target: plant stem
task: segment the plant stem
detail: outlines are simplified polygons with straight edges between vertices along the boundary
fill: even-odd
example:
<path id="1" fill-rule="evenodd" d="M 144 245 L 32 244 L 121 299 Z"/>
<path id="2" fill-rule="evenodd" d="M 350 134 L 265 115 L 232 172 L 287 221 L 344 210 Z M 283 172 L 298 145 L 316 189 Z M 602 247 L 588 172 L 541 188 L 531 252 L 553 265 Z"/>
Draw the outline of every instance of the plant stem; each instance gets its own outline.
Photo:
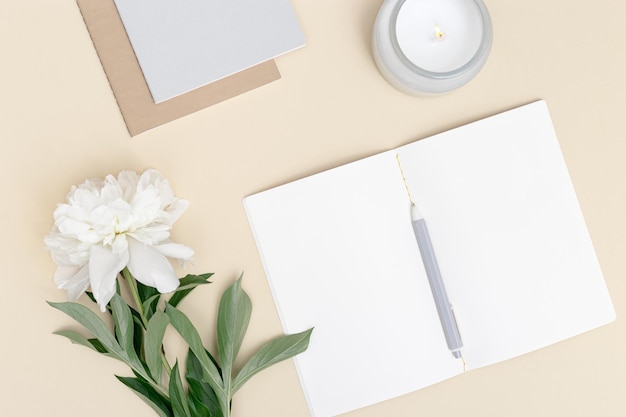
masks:
<path id="1" fill-rule="evenodd" d="M 132 296 L 134 300 L 137 311 L 140 317 L 143 324 L 144 332 L 148 325 L 148 320 L 145 314 L 142 301 L 140 297 L 135 279 L 127 268 L 124 268 L 122 272 L 123 277 L 125 278 L 129 286 Z M 161 356 L 162 362 L 168 376 L 171 375 L 171 367 L 168 362 L 162 348 L 161 350 Z"/>
<path id="2" fill-rule="evenodd" d="M 143 307 L 143 304 L 140 298 L 136 282 L 134 278 L 128 269 L 129 268 L 123 268 L 122 274 L 126 280 L 128 284 L 135 303 L 135 306 L 139 314 L 143 324 L 144 329 L 147 329 L 148 323 Z"/>
<path id="3" fill-rule="evenodd" d="M 167 360 L 163 351 L 162 350 L 161 355 L 162 362 L 168 376 L 171 375 L 171 368 L 168 361 Z"/>
<path id="4" fill-rule="evenodd" d="M 231 409 L 230 404 L 231 402 L 228 394 L 224 396 L 220 396 L 220 406 L 222 410 L 223 414 L 223 417 L 230 417 L 231 413 Z"/>

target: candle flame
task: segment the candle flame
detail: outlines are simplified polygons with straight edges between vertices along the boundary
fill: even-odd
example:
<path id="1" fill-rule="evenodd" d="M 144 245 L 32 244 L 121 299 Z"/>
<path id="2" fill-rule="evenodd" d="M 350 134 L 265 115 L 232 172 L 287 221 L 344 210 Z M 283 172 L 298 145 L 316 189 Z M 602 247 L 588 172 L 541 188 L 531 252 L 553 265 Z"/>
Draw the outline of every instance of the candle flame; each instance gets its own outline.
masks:
<path id="1" fill-rule="evenodd" d="M 441 29 L 438 24 L 435 24 L 434 27 L 434 39 L 440 41 L 445 39 L 445 35 L 443 31 Z"/>

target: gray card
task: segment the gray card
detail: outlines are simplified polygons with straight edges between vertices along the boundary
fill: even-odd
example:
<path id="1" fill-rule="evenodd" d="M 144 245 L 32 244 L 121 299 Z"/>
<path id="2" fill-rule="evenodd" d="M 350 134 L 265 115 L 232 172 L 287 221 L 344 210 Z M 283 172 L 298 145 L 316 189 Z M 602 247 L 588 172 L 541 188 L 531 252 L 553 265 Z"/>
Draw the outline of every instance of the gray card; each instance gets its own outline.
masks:
<path id="1" fill-rule="evenodd" d="M 304 45 L 305 39 L 289 0 L 114 0 L 153 98 L 156 103 L 172 98 L 274 58 Z"/>

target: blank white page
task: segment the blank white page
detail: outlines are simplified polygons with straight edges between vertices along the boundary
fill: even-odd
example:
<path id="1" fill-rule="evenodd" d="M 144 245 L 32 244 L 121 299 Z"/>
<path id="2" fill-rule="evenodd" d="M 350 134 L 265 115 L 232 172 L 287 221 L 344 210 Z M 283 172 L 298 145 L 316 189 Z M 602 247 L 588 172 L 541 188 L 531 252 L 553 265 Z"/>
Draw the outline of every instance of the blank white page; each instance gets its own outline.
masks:
<path id="1" fill-rule="evenodd" d="M 187 0 L 183 1 L 161 0 L 114 0 L 117 8 L 155 103 L 169 99 L 281 55 L 304 45 L 305 40 L 289 0 Z"/>
<path id="2" fill-rule="evenodd" d="M 316 417 L 329 417 L 404 394 L 432 384 L 462 372 L 462 362 L 454 359 L 446 345 L 411 225 L 409 200 L 393 152 L 387 152 L 245 198 L 245 205 L 285 332 L 292 333 L 315 327 L 308 350 L 294 358 L 312 415 Z"/>
<path id="3" fill-rule="evenodd" d="M 469 368 L 479 367 L 520 355 L 584 332 L 614 320 L 615 313 L 567 171 L 545 102 L 539 101 L 408 145 L 398 149 L 410 190 L 428 225 L 450 301 L 453 306 L 464 344 L 463 352 Z"/>

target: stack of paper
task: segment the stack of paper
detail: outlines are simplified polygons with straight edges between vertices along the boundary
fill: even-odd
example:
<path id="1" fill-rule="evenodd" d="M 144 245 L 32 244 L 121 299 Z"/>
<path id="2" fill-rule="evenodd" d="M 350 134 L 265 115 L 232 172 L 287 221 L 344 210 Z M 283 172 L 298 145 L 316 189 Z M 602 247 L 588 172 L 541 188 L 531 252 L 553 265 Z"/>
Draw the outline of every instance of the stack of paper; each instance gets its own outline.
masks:
<path id="1" fill-rule="evenodd" d="M 305 43 L 289 2 L 280 0 L 268 6 L 266 20 L 256 23 L 258 28 L 262 22 L 271 26 L 266 32 L 282 36 L 274 45 L 269 35 L 259 37 L 267 43 L 265 48 L 256 44 L 253 59 L 244 62 L 238 57 L 239 68 L 230 61 L 230 56 L 210 56 L 219 45 L 223 52 L 228 44 L 240 53 L 253 44 L 242 46 L 244 36 L 257 36 L 246 26 L 247 13 L 255 9 L 258 2 L 244 1 L 233 2 L 220 0 L 183 2 L 153 1 L 141 1 L 119 2 L 118 6 L 128 14 L 126 21 L 122 23 L 114 0 L 77 0 L 78 4 L 131 136 L 163 124 L 281 78 L 280 74 L 272 58 Z M 146 58 L 142 64 L 150 72 L 150 65 L 157 65 L 156 73 L 162 72 L 153 84 L 156 92 L 150 90 L 138 61 L 139 54 L 132 48 L 136 44 Z M 202 40 L 199 35 L 203 33 L 202 25 L 209 25 L 216 30 L 221 27 L 222 33 L 214 39 Z M 192 8 L 205 6 L 205 12 L 209 3 L 215 12 L 208 19 L 199 13 L 193 13 Z M 175 4 L 177 10 L 170 23 L 163 20 L 169 6 Z M 150 45 L 150 41 L 161 42 L 161 36 L 167 36 L 169 41 L 155 49 Z M 176 54 L 184 51 L 188 54 L 186 62 L 164 47 L 174 48 Z M 238 19 L 234 9 L 253 3 Z M 210 72 L 192 59 L 201 59 L 211 65 Z M 182 28 L 186 21 L 183 13 L 193 14 L 187 21 L 194 23 Z M 127 31 L 139 38 L 132 46 Z M 222 16 L 230 16 L 231 22 L 223 20 L 216 25 L 213 21 L 220 20 Z M 280 27 L 282 31 L 274 32 L 273 26 Z M 199 31 L 194 33 L 189 29 L 195 26 Z M 152 96 L 159 97 L 160 103 L 156 103 Z M 151 39 L 151 33 L 156 30 L 157 34 Z M 162 91 L 171 91 L 163 96 Z M 237 37 L 237 30 L 243 31 Z M 213 75 L 219 70 L 221 75 Z M 175 42 L 181 43 L 177 48 Z"/>
<path id="2" fill-rule="evenodd" d="M 187 0 L 183 1 L 161 0 L 114 0 L 155 102 L 159 103 L 263 62 L 304 45 L 304 37 L 288 0 Z"/>
<path id="3" fill-rule="evenodd" d="M 540 101 L 423 140 L 245 198 L 248 216 L 285 331 L 290 334 L 315 326 L 309 349 L 296 358 L 296 364 L 313 417 L 330 417 L 425 387 L 463 372 L 463 362 L 454 358 L 447 347 L 411 223 L 409 192 L 429 226 L 431 238 L 464 345 L 462 351 L 468 370 L 490 365 L 546 346 L 613 321 L 615 313 L 558 144 L 545 101 Z"/>

